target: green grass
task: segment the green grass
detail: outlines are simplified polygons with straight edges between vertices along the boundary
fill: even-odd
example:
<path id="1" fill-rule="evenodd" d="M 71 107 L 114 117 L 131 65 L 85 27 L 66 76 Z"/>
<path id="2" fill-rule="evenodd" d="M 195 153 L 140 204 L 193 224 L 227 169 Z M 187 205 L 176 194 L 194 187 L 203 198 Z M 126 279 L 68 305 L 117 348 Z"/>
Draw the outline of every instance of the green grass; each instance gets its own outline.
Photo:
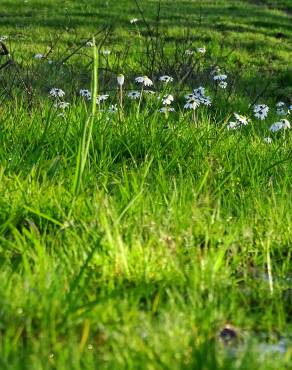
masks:
<path id="1" fill-rule="evenodd" d="M 139 58 L 148 40 L 145 27 L 141 25 L 139 34 L 128 20 L 139 15 L 132 1 L 46 1 L 42 0 L 19 4 L 15 1 L 1 2 L 0 35 L 10 35 L 8 44 L 15 64 L 1 71 L 0 155 L 0 368 L 9 370 L 126 369 L 225 369 L 257 370 L 292 369 L 291 277 L 292 205 L 291 191 L 292 169 L 292 139 L 289 131 L 270 134 L 268 127 L 278 119 L 272 108 L 278 98 L 289 102 L 291 79 L 289 72 L 291 49 L 290 2 L 204 1 L 163 1 L 161 15 L 167 56 L 165 66 L 173 60 L 172 51 L 180 46 L 184 29 L 192 24 L 192 47 L 206 45 L 207 53 L 197 75 L 182 86 L 185 90 L 204 84 L 214 99 L 213 107 L 198 109 L 198 124 L 193 123 L 190 114 L 175 113 L 167 117 L 158 113 L 156 98 L 143 103 L 137 116 L 136 103 L 125 100 L 124 115 L 96 112 L 92 118 L 92 133 L 86 131 L 89 150 L 78 192 L 75 186 L 78 154 L 85 122 L 90 117 L 91 107 L 76 96 L 80 88 L 90 88 L 92 68 L 91 48 L 84 49 L 61 66 L 57 63 L 104 25 L 112 24 L 114 28 L 103 47 L 113 50 L 108 59 L 100 57 L 100 86 L 104 91 L 115 90 L 115 73 L 126 73 L 126 89 L 133 88 L 132 79 L 136 75 L 167 73 L 157 61 L 152 71 L 148 59 L 141 63 Z M 271 83 L 259 98 L 272 106 L 268 121 L 255 121 L 239 130 L 227 131 L 226 125 L 234 111 L 250 114 L 248 105 L 271 79 Z M 224 67 L 234 82 L 234 89 L 215 95 L 207 75 L 214 62 Z M 64 88 L 70 108 L 60 117 L 47 96 L 53 86 Z M 58 34 L 62 36 L 51 54 L 54 65 L 32 59 L 33 54 L 46 52 L 50 39 L 54 45 Z M 219 337 L 220 331 L 228 324 L 235 327 L 237 339 L 226 345 Z M 144 13 L 151 25 L 155 22 L 157 1 L 150 1 Z M 125 51 L 126 45 L 129 55 L 116 59 L 116 50 Z M 278 344 L 283 337 L 286 350 L 281 354 Z M 262 140 L 267 136 L 274 138 L 270 145 Z M 110 73 L 104 77 L 102 68 L 108 68 Z M 111 92 L 111 102 L 115 102 L 115 92 Z"/>

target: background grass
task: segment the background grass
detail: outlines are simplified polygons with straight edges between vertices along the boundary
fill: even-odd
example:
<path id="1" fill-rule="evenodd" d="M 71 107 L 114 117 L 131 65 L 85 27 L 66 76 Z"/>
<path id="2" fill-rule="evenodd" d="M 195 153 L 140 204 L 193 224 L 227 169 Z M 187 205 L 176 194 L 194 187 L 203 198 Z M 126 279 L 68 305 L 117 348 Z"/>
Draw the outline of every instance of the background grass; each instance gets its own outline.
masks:
<path id="1" fill-rule="evenodd" d="M 168 118 L 155 113 L 156 105 L 144 105 L 137 119 L 133 105 L 127 103 L 125 119 L 122 123 L 117 115 L 97 114 L 94 120 L 91 144 L 81 192 L 76 196 L 72 193 L 80 135 L 90 107 L 76 97 L 79 88 L 90 86 L 92 49 L 84 49 L 61 65 L 57 63 L 103 26 L 112 25 L 111 33 L 102 47 L 113 50 L 108 59 L 101 57 L 101 67 L 109 70 L 112 84 L 116 73 L 123 71 L 128 80 L 136 75 L 166 73 L 158 63 L 152 70 L 144 53 L 148 38 L 146 25 L 141 25 L 138 32 L 128 21 L 134 17 L 141 18 L 133 2 L 124 1 L 58 1 L 0 2 L 0 34 L 9 36 L 8 45 L 15 65 L 0 71 L 2 75 L 0 149 L 0 363 L 1 369 L 238 369 L 291 369 L 291 269 L 292 216 L 291 211 L 291 134 L 274 133 L 272 145 L 265 144 L 262 138 L 269 135 L 268 126 L 278 118 L 272 112 L 267 123 L 256 122 L 235 132 L 227 131 L 225 125 L 234 109 L 244 111 L 251 99 L 271 81 L 261 98 L 274 102 L 281 98 L 289 103 L 291 84 L 291 21 L 289 1 L 162 1 L 161 20 L 167 54 L 181 45 L 189 27 L 191 47 L 207 46 L 206 71 L 214 64 L 222 65 L 234 79 L 237 89 L 227 104 L 225 95 L 217 97 L 213 108 L 199 112 L 197 127 L 188 116 L 176 113 Z M 52 86 L 63 87 L 72 106 L 64 116 L 58 116 L 46 94 Z M 146 6 L 141 2 L 145 18 L 150 25 L 155 24 L 157 1 L 149 1 Z M 37 52 L 44 53 L 53 45 L 52 66 L 32 58 Z M 237 336 L 227 344 L 219 336 L 226 325 L 233 325 Z M 199 86 L 200 80 L 195 76 L 184 88 Z M 203 63 L 200 78 L 206 78 Z"/>

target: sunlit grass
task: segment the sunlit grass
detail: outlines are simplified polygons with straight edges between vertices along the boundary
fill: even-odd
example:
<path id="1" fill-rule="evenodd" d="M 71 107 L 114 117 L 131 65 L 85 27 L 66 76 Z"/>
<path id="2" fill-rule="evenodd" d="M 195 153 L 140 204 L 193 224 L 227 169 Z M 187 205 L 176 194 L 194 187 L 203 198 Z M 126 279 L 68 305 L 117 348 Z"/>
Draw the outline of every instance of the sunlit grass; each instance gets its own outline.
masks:
<path id="1" fill-rule="evenodd" d="M 157 76 L 175 71 L 161 70 L 153 71 L 154 89 L 160 92 L 160 97 L 143 94 L 141 100 L 132 100 L 126 95 L 133 89 L 143 90 L 135 85 L 133 78 L 147 73 L 134 52 L 145 46 L 145 34 L 131 30 L 130 19 L 138 15 L 133 2 L 75 2 L 31 1 L 20 5 L 11 0 L 0 5 L 0 11 L 12 15 L 0 21 L 0 35 L 10 35 L 8 45 L 17 64 L 3 72 L 0 119 L 0 368 L 9 370 L 76 369 L 225 369 L 257 370 L 291 369 L 291 309 L 292 305 L 291 282 L 292 199 L 290 195 L 292 174 L 291 129 L 270 132 L 269 127 L 281 118 L 276 113 L 275 103 L 282 98 L 289 106 L 289 68 L 287 64 L 291 43 L 284 41 L 291 33 L 285 0 L 280 10 L 240 1 L 228 2 L 221 0 L 216 7 L 212 1 L 198 1 L 162 2 L 162 22 L 172 38 L 167 46 L 170 53 L 182 31 L 178 26 L 179 19 L 195 22 L 198 38 L 189 48 L 206 47 L 206 54 L 197 59 L 198 73 L 183 85 L 174 74 L 174 82 L 164 85 Z M 99 53 L 99 63 L 91 64 L 93 48 L 86 47 L 64 64 L 58 64 L 72 49 L 86 41 L 101 24 L 107 24 L 110 19 L 116 28 L 104 47 L 113 52 L 107 57 Z M 211 106 L 199 105 L 194 112 L 184 109 L 185 95 L 201 85 L 205 86 L 212 101 Z M 45 53 L 49 37 L 55 40 L 60 29 L 65 30 L 59 45 L 50 56 L 54 64 L 32 58 L 36 53 Z M 252 103 L 270 78 L 272 82 L 258 99 L 270 107 L 267 118 L 261 121 L 254 117 Z M 226 68 L 228 88 L 219 90 L 209 75 L 215 65 Z M 57 99 L 48 96 L 52 87 L 65 89 L 64 101 L 71 103 L 63 110 L 54 106 Z M 235 130 L 226 129 L 235 112 L 247 115 L 250 123 Z M 159 112 L 164 94 L 174 94 L 173 111 L 165 114 Z M 116 50 L 130 41 L 131 54 L 115 65 Z M 156 0 L 144 10 L 148 20 L 154 22 Z M 99 105 L 93 104 L 96 93 L 109 93 L 109 99 Z M 80 88 L 92 90 L 91 101 L 79 95 Z M 116 76 L 125 73 L 125 85 L 119 91 Z M 223 328 L 232 328 L 235 338 L 225 338 L 222 333 Z M 270 25 L 273 19 L 282 35 L 280 42 Z M 103 81 L 103 67 L 110 70 L 109 84 Z M 117 111 L 107 111 L 112 104 L 117 104 Z M 213 22 L 221 11 L 219 26 Z"/>

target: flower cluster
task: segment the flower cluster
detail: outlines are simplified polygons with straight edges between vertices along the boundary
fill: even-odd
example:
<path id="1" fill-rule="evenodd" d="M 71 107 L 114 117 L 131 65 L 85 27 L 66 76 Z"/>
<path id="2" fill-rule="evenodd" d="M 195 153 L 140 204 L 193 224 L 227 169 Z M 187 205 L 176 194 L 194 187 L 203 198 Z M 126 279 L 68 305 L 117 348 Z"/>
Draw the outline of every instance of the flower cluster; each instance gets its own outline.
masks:
<path id="1" fill-rule="evenodd" d="M 185 96 L 186 101 L 183 108 L 193 111 L 193 118 L 196 122 L 196 109 L 200 106 L 210 106 L 212 103 L 211 97 L 206 95 L 205 87 L 200 86 Z M 160 113 L 164 113 L 167 119 L 169 112 L 176 112 L 173 106 L 174 100 L 174 96 L 167 91 L 168 87 L 168 83 L 173 82 L 173 77 L 166 75 L 158 77 L 158 81 L 164 84 L 164 94 L 156 96 L 162 105 L 158 110 Z M 146 76 L 140 76 L 135 78 L 135 82 L 141 85 L 141 90 L 134 90 L 126 93 L 128 98 L 134 100 L 139 100 L 138 110 L 140 109 L 140 105 L 144 94 L 149 95 L 157 94 L 154 90 L 144 89 L 144 87 L 149 87 L 154 85 L 152 80 Z M 52 88 L 49 93 L 49 96 L 55 98 L 54 107 L 63 111 L 58 116 L 64 116 L 64 110 L 70 106 L 69 102 L 64 102 L 61 98 L 65 97 L 65 92 L 59 88 Z M 228 130 L 235 130 L 248 125 L 251 121 L 245 116 L 234 112 L 234 118 L 226 126 Z M 119 109 L 117 104 L 110 104 L 107 108 L 100 105 L 109 99 L 109 94 L 101 94 L 96 96 L 96 102 L 99 106 L 99 112 L 116 113 Z M 270 110 L 269 106 L 265 104 L 256 104 L 251 106 L 254 117 L 262 121 L 266 119 Z M 279 131 L 286 130 L 291 128 L 290 122 L 284 118 L 279 121 L 274 123 L 270 126 L 269 131 L 274 133 Z M 221 73 L 219 68 L 216 67 L 211 73 L 212 79 L 219 87 L 221 83 L 226 83 L 227 75 Z M 119 107 L 123 110 L 122 97 L 124 93 L 123 88 L 125 81 L 125 76 L 120 73 L 117 77 L 117 83 L 119 90 Z M 276 113 L 279 115 L 289 115 L 292 109 L 291 105 L 287 108 L 285 102 L 278 102 L 276 105 Z M 86 89 L 80 89 L 79 95 L 89 101 L 93 99 L 90 91 Z M 272 144 L 272 137 L 264 137 L 263 140 L 266 144 Z M 38 59 L 44 58 L 40 53 Z"/>
<path id="2" fill-rule="evenodd" d="M 174 99 L 173 95 L 169 94 L 166 94 L 168 95 L 164 95 L 162 98 L 160 97 L 157 98 L 161 100 L 161 101 L 164 106 L 158 110 L 160 111 L 158 112 L 164 113 L 173 112 L 176 110 L 170 105 L 173 103 Z"/>
<path id="3" fill-rule="evenodd" d="M 213 77 L 213 79 L 219 88 L 225 89 L 227 86 L 228 85 L 226 79 L 227 81 L 227 75 L 225 74 L 214 74 Z"/>

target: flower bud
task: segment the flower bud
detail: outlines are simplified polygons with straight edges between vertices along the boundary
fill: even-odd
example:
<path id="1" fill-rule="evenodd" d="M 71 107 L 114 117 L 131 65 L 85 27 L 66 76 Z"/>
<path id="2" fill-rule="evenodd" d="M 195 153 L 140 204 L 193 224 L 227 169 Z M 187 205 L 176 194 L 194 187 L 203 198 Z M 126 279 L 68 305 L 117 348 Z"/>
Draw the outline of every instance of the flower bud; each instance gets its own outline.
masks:
<path id="1" fill-rule="evenodd" d="M 117 81 L 119 86 L 122 86 L 124 83 L 125 78 L 124 75 L 120 74 L 117 76 Z"/>

